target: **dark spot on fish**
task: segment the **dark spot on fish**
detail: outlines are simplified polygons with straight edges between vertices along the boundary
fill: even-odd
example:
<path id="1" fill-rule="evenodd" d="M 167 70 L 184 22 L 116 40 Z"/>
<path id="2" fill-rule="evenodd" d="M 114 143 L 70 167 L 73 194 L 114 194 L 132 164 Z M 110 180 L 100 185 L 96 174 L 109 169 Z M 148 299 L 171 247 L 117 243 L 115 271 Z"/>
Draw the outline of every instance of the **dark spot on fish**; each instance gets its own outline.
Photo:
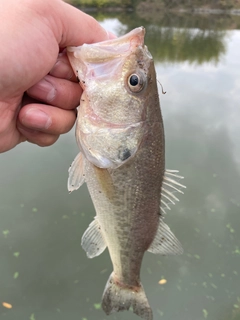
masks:
<path id="1" fill-rule="evenodd" d="M 76 76 L 76 78 L 78 82 L 79 84 L 80 82 L 80 80 L 78 76 Z"/>
<path id="2" fill-rule="evenodd" d="M 124 161 L 128 159 L 131 155 L 131 153 L 129 149 L 127 148 L 126 148 L 122 150 L 119 150 L 119 152 L 118 156 L 121 161 Z"/>
<path id="3" fill-rule="evenodd" d="M 85 82 L 86 81 L 82 80 L 82 83 L 85 84 Z"/>

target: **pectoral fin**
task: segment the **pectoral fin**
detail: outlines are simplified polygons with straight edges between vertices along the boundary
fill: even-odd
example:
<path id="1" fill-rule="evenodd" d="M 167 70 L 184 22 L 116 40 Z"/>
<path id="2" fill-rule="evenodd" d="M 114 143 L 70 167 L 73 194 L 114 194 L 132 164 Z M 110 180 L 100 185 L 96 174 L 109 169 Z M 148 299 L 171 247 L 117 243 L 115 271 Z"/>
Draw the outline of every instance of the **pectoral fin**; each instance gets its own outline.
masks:
<path id="1" fill-rule="evenodd" d="M 72 164 L 69 168 L 68 173 L 69 171 L 68 184 L 68 189 L 69 193 L 70 193 L 75 190 L 76 190 L 85 182 L 84 175 L 84 159 L 82 153 L 79 153 L 75 158 Z"/>
<path id="2" fill-rule="evenodd" d="M 150 252 L 155 254 L 170 255 L 179 255 L 183 253 L 183 249 L 180 243 L 170 229 L 167 224 L 166 225 L 160 217 L 159 226 L 156 235 L 151 245 L 148 250 Z"/>
<path id="3" fill-rule="evenodd" d="M 81 244 L 86 253 L 88 257 L 89 258 L 93 258 L 99 255 L 105 250 L 106 246 L 105 241 L 102 235 L 101 228 L 96 218 L 91 223 L 87 229 L 83 234 Z"/>

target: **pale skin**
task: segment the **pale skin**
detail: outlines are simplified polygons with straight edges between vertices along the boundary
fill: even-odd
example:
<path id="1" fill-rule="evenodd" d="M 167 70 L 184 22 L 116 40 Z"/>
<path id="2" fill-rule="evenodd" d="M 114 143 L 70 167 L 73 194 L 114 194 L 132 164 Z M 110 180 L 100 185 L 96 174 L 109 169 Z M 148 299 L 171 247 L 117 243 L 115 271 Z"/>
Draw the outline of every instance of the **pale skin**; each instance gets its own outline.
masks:
<path id="1" fill-rule="evenodd" d="M 4 152 L 13 148 L 20 143 L 26 141 L 42 146 L 50 146 L 58 139 L 59 135 L 68 132 L 74 124 L 76 119 L 76 111 L 82 91 L 74 75 L 64 51 L 59 54 L 62 49 L 68 46 L 77 46 L 87 43 L 99 42 L 114 37 L 103 29 L 95 19 L 66 3 L 60 0 L 0 0 L 0 41 L 1 45 L 0 56 L 0 152 Z"/>

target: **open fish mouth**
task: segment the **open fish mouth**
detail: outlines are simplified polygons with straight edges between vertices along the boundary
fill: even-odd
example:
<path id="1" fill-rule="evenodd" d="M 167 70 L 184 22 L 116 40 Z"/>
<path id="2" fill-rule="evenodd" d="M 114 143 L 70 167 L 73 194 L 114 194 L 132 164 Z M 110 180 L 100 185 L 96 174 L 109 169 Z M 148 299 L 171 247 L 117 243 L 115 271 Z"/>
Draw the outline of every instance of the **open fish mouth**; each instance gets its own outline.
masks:
<path id="1" fill-rule="evenodd" d="M 140 27 L 133 30 L 127 34 L 122 36 L 118 38 L 113 39 L 91 44 L 84 44 L 79 47 L 68 47 L 67 50 L 74 53 L 75 58 L 86 61 L 90 63 L 99 62 L 103 62 L 106 60 L 113 59 L 117 57 L 123 57 L 127 55 L 137 47 L 140 46 L 145 47 L 144 43 L 145 29 L 144 27 Z M 82 48 L 76 51 L 76 48 Z M 91 47 L 91 50 L 88 48 Z"/>
<path id="2" fill-rule="evenodd" d="M 118 66 L 120 67 L 124 58 L 128 56 L 134 52 L 138 47 L 145 51 L 150 59 L 153 59 L 145 44 L 144 46 L 145 27 L 140 27 L 133 30 L 127 34 L 115 39 L 108 40 L 97 43 L 89 44 L 84 44 L 78 47 L 67 47 L 68 55 L 72 65 L 81 65 L 81 67 L 74 70 L 77 77 L 80 81 L 80 84 L 84 89 L 85 85 L 85 81 L 81 82 L 81 79 L 83 79 L 87 76 L 88 79 L 92 78 L 103 77 L 107 74 L 110 77 L 115 73 Z"/>

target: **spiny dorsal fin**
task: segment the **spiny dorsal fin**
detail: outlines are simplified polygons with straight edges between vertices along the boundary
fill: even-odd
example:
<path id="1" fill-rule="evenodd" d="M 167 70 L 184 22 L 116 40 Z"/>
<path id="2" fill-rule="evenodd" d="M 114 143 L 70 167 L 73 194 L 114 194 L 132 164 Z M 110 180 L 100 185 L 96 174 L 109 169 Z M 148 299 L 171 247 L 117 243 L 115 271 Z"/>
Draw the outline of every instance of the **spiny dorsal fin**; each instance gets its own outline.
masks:
<path id="1" fill-rule="evenodd" d="M 106 246 L 105 241 L 102 234 L 100 225 L 99 224 L 96 217 L 95 216 L 94 222 L 93 220 L 87 229 L 83 234 L 81 244 L 86 253 L 88 257 L 89 258 L 93 258 L 99 255 L 105 250 Z"/>
<path id="2" fill-rule="evenodd" d="M 68 189 L 69 193 L 70 193 L 75 190 L 76 190 L 85 182 L 84 175 L 84 159 L 82 153 L 79 153 L 75 158 L 68 170 L 69 174 L 68 181 Z"/>
<path id="3" fill-rule="evenodd" d="M 173 204 L 174 206 L 176 201 L 180 200 L 173 194 L 177 192 L 183 194 L 182 188 L 186 188 L 186 187 L 178 182 L 178 180 L 185 178 L 177 174 L 180 171 L 174 170 L 165 170 L 162 187 L 161 190 L 161 203 L 160 207 L 163 214 L 167 214 L 166 213 L 165 209 L 171 210 L 171 208 L 169 205 Z"/>
<path id="4" fill-rule="evenodd" d="M 155 254 L 170 255 L 179 255 L 183 253 L 183 249 L 181 244 L 175 236 L 170 229 L 167 224 L 164 223 L 162 218 L 160 216 L 159 226 L 155 237 L 151 245 L 148 250 L 150 252 Z"/>

